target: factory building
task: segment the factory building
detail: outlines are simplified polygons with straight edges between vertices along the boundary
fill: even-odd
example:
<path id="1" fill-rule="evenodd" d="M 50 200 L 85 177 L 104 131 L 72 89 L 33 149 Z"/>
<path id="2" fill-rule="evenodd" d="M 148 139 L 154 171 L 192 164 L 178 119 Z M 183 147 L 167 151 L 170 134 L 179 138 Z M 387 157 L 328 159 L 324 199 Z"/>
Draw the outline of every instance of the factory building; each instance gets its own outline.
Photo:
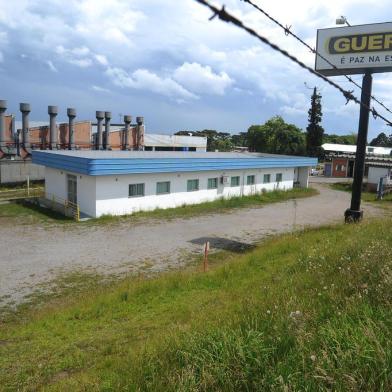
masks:
<path id="1" fill-rule="evenodd" d="M 6 115 L 7 101 L 0 99 L 0 158 L 19 156 L 23 158 L 29 157 L 31 151 L 36 149 L 45 150 L 49 149 L 54 150 L 79 150 L 83 149 L 98 150 L 124 150 L 177 151 L 206 151 L 207 139 L 202 137 L 151 134 L 145 135 L 145 129 L 144 118 L 140 116 L 136 117 L 136 123 L 132 123 L 132 116 L 128 115 L 123 116 L 123 124 L 111 124 L 112 113 L 107 111 L 95 111 L 96 122 L 86 121 L 76 121 L 77 114 L 74 108 L 67 108 L 68 122 L 60 123 L 56 121 L 59 111 L 57 106 L 48 106 L 49 124 L 30 127 L 29 118 L 31 107 L 29 103 L 20 103 L 20 109 L 22 116 L 22 129 L 16 129 L 15 122 L 15 115 Z"/>
<path id="2" fill-rule="evenodd" d="M 97 217 L 108 214 L 113 215 L 121 215 L 160 208 L 169 208 L 215 200 L 221 198 L 254 194 L 275 189 L 290 189 L 296 186 L 307 187 L 309 168 L 317 165 L 317 159 L 304 157 L 284 156 L 254 153 L 157 152 L 149 151 L 43 151 L 35 150 L 32 154 L 33 162 L 45 167 L 45 191 L 47 200 L 64 199 L 78 204 L 81 214 L 90 217 Z"/>
<path id="3" fill-rule="evenodd" d="M 326 143 L 321 146 L 325 152 L 324 175 L 328 177 L 334 177 L 338 178 L 353 177 L 355 161 L 356 147 L 355 145 L 349 145 Z M 392 158 L 391 154 L 392 148 L 370 146 L 366 146 L 365 171 L 365 177 L 367 177 L 369 169 L 372 163 L 380 161 L 387 161 L 392 162 Z"/>
<path id="4" fill-rule="evenodd" d="M 171 135 L 151 133 L 145 132 L 144 127 L 139 129 L 138 130 L 137 125 L 131 125 L 128 135 L 127 137 L 125 133 L 125 129 L 123 124 L 112 124 L 110 130 L 111 150 L 123 150 L 124 148 L 125 140 L 130 140 L 129 145 L 131 150 L 158 151 L 192 151 L 207 152 L 207 138 L 205 137 L 188 136 L 180 135 Z M 92 124 L 92 131 L 93 145 L 97 144 L 97 139 L 98 135 L 97 128 L 97 124 Z"/>
<path id="5" fill-rule="evenodd" d="M 178 136 L 150 134 L 145 134 L 144 117 L 137 116 L 134 124 L 130 115 L 123 116 L 123 124 L 111 124 L 112 112 L 104 111 L 95 111 L 96 122 L 86 121 L 76 121 L 77 115 L 76 109 L 69 107 L 66 112 L 69 121 L 57 123 L 57 118 L 59 111 L 58 106 L 48 106 L 48 114 L 49 118 L 48 125 L 36 126 L 30 126 L 29 118 L 31 110 L 30 103 L 20 103 L 20 109 L 22 120 L 21 129 L 16 129 L 16 115 L 6 114 L 7 106 L 7 101 L 0 99 L 0 183 L 14 183 L 26 181 L 27 177 L 32 180 L 42 180 L 42 168 L 31 163 L 31 153 L 35 150 L 122 150 L 179 151 L 206 151 L 207 139 L 202 137 Z"/>

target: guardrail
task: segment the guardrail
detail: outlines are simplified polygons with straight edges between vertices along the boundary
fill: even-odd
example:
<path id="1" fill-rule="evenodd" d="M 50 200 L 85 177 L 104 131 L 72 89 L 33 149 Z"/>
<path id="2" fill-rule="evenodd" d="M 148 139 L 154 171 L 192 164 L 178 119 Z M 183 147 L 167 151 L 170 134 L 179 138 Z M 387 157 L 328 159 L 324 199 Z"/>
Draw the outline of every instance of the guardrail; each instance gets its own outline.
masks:
<path id="1" fill-rule="evenodd" d="M 73 218 L 75 221 L 79 222 L 80 220 L 80 208 L 78 204 L 62 198 L 52 194 L 47 193 L 45 196 L 45 200 L 49 203 L 51 208 L 54 210 L 60 210 L 60 212 L 63 212 L 65 216 L 69 216 Z"/>

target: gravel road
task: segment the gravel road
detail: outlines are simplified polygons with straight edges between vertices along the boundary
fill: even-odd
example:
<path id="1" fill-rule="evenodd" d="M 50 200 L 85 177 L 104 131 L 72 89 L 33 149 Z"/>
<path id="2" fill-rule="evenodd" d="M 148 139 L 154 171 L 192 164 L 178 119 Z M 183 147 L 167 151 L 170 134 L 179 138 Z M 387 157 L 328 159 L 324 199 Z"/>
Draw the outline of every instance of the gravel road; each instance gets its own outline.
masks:
<path id="1" fill-rule="evenodd" d="M 316 226 L 343 220 L 343 212 L 349 205 L 350 194 L 343 192 L 335 191 L 323 184 L 311 184 L 320 190 L 320 194 L 313 197 L 269 205 L 259 208 L 239 209 L 230 213 L 209 215 L 163 222 L 147 220 L 141 224 L 123 222 L 117 224 L 93 226 L 64 226 L 27 225 L 3 222 L 0 226 L 0 303 L 20 302 L 41 283 L 50 281 L 61 273 L 78 270 L 106 273 L 136 272 L 141 270 L 155 272 L 180 267 L 184 262 L 186 252 L 201 252 L 203 242 L 209 238 L 213 249 L 246 247 L 269 235 L 291 231 L 294 227 Z M 363 204 L 365 216 L 383 214 L 380 210 L 368 204 Z"/>

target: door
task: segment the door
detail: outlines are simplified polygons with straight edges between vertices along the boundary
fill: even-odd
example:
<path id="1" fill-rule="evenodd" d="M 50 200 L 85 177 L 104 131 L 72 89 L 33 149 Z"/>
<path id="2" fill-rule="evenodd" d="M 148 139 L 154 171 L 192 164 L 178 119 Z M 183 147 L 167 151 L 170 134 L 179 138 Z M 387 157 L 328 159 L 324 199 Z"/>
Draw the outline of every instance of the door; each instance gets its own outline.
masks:
<path id="1" fill-rule="evenodd" d="M 77 202 L 77 177 L 74 175 L 67 174 L 67 197 L 68 201 L 69 201 L 76 204 Z"/>
<path id="2" fill-rule="evenodd" d="M 332 177 L 332 164 L 330 163 L 325 163 L 324 168 L 324 176 L 330 177 L 331 175 Z"/>

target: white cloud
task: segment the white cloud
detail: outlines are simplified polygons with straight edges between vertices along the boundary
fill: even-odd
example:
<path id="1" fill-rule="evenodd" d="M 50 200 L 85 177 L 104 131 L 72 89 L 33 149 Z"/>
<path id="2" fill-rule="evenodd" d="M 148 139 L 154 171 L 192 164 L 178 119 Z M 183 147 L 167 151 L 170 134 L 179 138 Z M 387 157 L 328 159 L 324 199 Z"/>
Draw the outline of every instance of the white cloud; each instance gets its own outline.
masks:
<path id="1" fill-rule="evenodd" d="M 2 52 L 0 50 L 0 63 L 4 62 L 4 56 Z"/>
<path id="2" fill-rule="evenodd" d="M 186 62 L 175 70 L 174 73 L 173 78 L 191 91 L 200 94 L 210 94 L 223 95 L 226 89 L 232 85 L 233 81 L 226 72 L 214 73 L 210 66 L 203 66 L 197 63 L 188 63 Z"/>
<path id="3" fill-rule="evenodd" d="M 236 125 L 256 120 L 260 121 L 281 111 L 306 122 L 306 113 L 302 114 L 309 105 L 309 92 L 302 83 L 325 88 L 323 94 L 324 122 L 333 122 L 341 109 L 348 128 L 356 127 L 358 113 L 345 105 L 345 100 L 341 94 L 243 31 L 216 18 L 209 23 L 211 12 L 193 0 L 182 1 L 142 0 L 69 0 L 65 9 L 62 0 L 0 0 L 0 60 L 8 60 L 2 67 L 16 82 L 25 83 L 12 67 L 12 61 L 21 61 L 20 53 L 26 54 L 23 61 L 37 73 L 35 80 L 42 80 L 42 67 L 33 68 L 35 61 L 54 71 L 61 68 L 66 86 L 68 67 L 62 67 L 64 63 L 90 70 L 88 80 L 81 76 L 72 88 L 73 94 L 82 91 L 92 94 L 99 91 L 103 76 L 109 77 L 114 84 L 122 87 L 122 96 L 137 100 L 141 110 L 157 110 L 161 107 L 169 108 L 173 101 L 187 101 L 199 98 L 192 111 L 184 111 L 174 120 L 170 115 L 171 127 L 181 117 L 189 120 L 191 126 L 200 122 L 205 113 L 219 113 L 215 126 L 232 126 L 232 119 L 241 118 Z M 308 0 L 294 2 L 254 0 L 259 4 L 313 46 L 317 28 L 334 26 L 335 17 L 347 14 L 351 23 L 382 21 L 389 12 L 390 0 L 380 0 L 368 7 L 369 0 L 331 0 L 327 2 Z M 228 11 L 237 15 L 247 24 L 312 67 L 314 66 L 314 55 L 248 4 L 235 0 L 213 1 L 225 5 Z M 392 105 L 389 90 L 392 85 L 391 78 L 387 74 L 374 76 L 374 94 L 382 98 L 387 104 Z M 134 90 L 154 92 L 155 96 L 134 97 Z M 47 85 L 47 91 L 57 95 L 57 87 Z M 239 101 L 238 109 L 233 109 L 233 97 Z M 345 83 L 343 87 L 350 89 L 352 85 Z M 297 94 L 305 94 L 305 102 Z M 122 105 L 113 98 L 113 105 Z"/>
<path id="4" fill-rule="evenodd" d="M 56 68 L 51 60 L 49 60 L 48 59 L 47 64 L 49 68 L 52 72 L 58 72 L 57 68 Z"/>
<path id="5" fill-rule="evenodd" d="M 77 47 L 70 50 L 70 54 L 71 53 L 76 56 L 81 57 L 86 56 L 90 54 L 90 49 L 85 46 L 81 47 Z"/>
<path id="6" fill-rule="evenodd" d="M 68 61 L 69 63 L 77 66 L 81 68 L 86 68 L 92 66 L 93 63 L 91 59 L 87 58 L 83 59 L 69 59 Z"/>
<path id="7" fill-rule="evenodd" d="M 91 88 L 93 90 L 99 92 L 109 93 L 110 91 L 110 90 L 96 85 L 92 85 Z"/>
<path id="8" fill-rule="evenodd" d="M 126 87 L 140 90 L 144 90 L 152 92 L 179 100 L 197 99 L 198 97 L 186 89 L 178 83 L 169 77 L 161 77 L 151 71 L 144 69 L 138 69 L 131 74 L 120 68 L 115 68 L 109 67 L 105 73 L 110 77 L 114 84 L 120 87 L 126 88 Z"/>
<path id="9" fill-rule="evenodd" d="M 102 40 L 106 45 L 127 47 L 129 48 L 133 47 L 132 34 L 136 29 L 138 23 L 145 18 L 143 12 L 135 10 L 132 6 L 132 2 L 120 0 L 82 0 L 74 3 L 76 11 L 81 15 L 75 27 L 77 33 L 85 39 L 90 41 Z"/>
<path id="10" fill-rule="evenodd" d="M 93 59 L 96 56 L 92 54 L 90 49 L 85 46 L 68 49 L 61 45 L 58 45 L 55 49 L 55 51 L 59 56 L 61 58 L 70 64 L 75 65 L 81 68 L 85 68 L 89 67 L 93 65 Z"/>
<path id="11" fill-rule="evenodd" d="M 95 57 L 96 61 L 100 64 L 104 66 L 107 66 L 108 65 L 108 61 L 106 57 L 106 56 L 99 54 L 97 54 L 93 57 Z"/>
<path id="12" fill-rule="evenodd" d="M 7 32 L 3 31 L 0 31 L 0 47 L 3 47 L 8 44 L 8 36 Z"/>
<path id="13" fill-rule="evenodd" d="M 288 115 L 297 116 L 306 116 L 309 108 L 310 103 L 310 99 L 303 93 L 294 93 L 296 94 L 291 94 L 287 96 L 284 100 L 290 104 L 283 105 L 281 108 L 281 112 Z"/>

